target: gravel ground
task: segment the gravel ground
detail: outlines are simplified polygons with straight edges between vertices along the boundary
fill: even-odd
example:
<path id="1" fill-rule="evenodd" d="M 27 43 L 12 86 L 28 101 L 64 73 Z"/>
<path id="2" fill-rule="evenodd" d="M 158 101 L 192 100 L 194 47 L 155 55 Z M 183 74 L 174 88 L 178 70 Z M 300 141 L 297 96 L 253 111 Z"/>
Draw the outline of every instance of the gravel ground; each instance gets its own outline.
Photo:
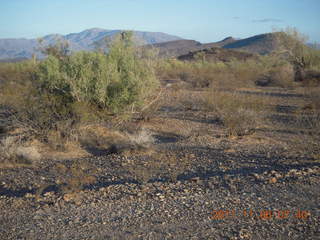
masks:
<path id="1" fill-rule="evenodd" d="M 285 133 L 262 131 L 253 136 L 233 139 L 223 137 L 220 126 L 213 121 L 207 121 L 206 116 L 192 112 L 180 112 L 176 110 L 161 120 L 165 122 L 171 120 L 197 130 L 169 134 L 168 132 L 152 129 L 156 140 L 153 146 L 156 152 L 152 155 L 126 155 L 112 154 L 74 160 L 60 160 L 48 159 L 29 167 L 0 169 L 0 239 L 152 239 L 320 239 L 320 193 L 319 189 L 320 177 L 320 162 L 288 154 L 282 145 L 267 141 L 264 139 L 276 138 L 275 134 L 281 134 L 280 138 L 286 138 Z M 94 176 L 96 181 L 81 185 L 78 191 L 69 192 L 64 189 L 63 182 L 81 181 L 88 176 Z M 63 175 L 57 166 L 61 165 L 71 168 L 74 162 L 86 168 L 78 174 Z M 157 158 L 157 154 L 167 156 L 164 158 Z M 159 159 L 164 161 L 158 164 Z"/>

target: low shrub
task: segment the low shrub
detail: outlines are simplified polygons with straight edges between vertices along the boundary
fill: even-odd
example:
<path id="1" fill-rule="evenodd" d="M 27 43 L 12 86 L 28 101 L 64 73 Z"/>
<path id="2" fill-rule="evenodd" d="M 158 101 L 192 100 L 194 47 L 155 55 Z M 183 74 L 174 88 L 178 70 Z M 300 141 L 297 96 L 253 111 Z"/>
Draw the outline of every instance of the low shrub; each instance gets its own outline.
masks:
<path id="1" fill-rule="evenodd" d="M 23 83 L 28 82 L 33 79 L 35 78 L 35 73 L 37 69 L 36 66 L 36 62 L 33 60 L 27 60 L 23 61 L 14 63 L 1 63 L 0 66 L 0 84 L 2 84 L 10 82 Z"/>
<path id="2" fill-rule="evenodd" d="M 293 139 L 292 149 L 294 152 L 298 152 L 304 156 L 311 157 L 315 159 L 320 159 L 320 87 L 303 87 L 302 90 L 304 95 L 305 103 L 296 113 L 296 122 L 295 124 L 298 132 L 298 136 Z"/>
<path id="3" fill-rule="evenodd" d="M 41 159 L 41 156 L 36 146 L 28 146 L 24 145 L 20 138 L 15 136 L 9 136 L 5 138 L 3 138 L 0 142 L 0 154 L 4 159 L 0 159 L 0 167 L 4 165 L 18 166 L 19 165 L 31 165 Z"/>
<path id="4" fill-rule="evenodd" d="M 312 111 L 308 113 L 302 112 L 297 116 L 297 124 L 300 128 L 298 130 L 298 135 L 293 139 L 292 150 L 298 153 L 303 156 L 312 157 L 313 159 L 320 160 L 320 111 Z"/>
<path id="5" fill-rule="evenodd" d="M 265 108 L 264 100 L 256 96 L 232 92 L 221 91 L 211 88 L 206 94 L 207 105 L 207 109 L 216 113 L 218 117 L 226 128 L 227 135 L 232 136 L 240 136 L 249 134 L 253 133 L 256 128 L 261 124 L 262 114 Z"/>
<path id="6" fill-rule="evenodd" d="M 294 74 L 292 66 L 289 62 L 276 56 L 261 56 L 257 59 L 249 59 L 244 61 L 234 60 L 227 62 L 218 62 L 200 61 L 184 62 L 176 60 L 161 60 L 157 67 L 157 73 L 160 78 L 165 80 L 172 79 L 178 79 L 188 83 L 193 87 L 204 88 L 212 85 L 221 88 L 240 88 L 255 87 L 256 85 L 271 86 L 290 87 L 294 79 Z"/>

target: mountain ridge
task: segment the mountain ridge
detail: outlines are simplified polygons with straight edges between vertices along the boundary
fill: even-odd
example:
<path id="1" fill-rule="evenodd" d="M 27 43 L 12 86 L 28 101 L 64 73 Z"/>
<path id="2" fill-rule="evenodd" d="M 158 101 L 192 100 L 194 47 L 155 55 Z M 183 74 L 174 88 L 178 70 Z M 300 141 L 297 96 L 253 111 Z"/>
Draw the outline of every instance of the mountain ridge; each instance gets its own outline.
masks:
<path id="1" fill-rule="evenodd" d="M 229 36 L 220 41 L 208 43 L 202 43 L 195 40 L 190 40 L 160 32 L 155 32 L 133 31 L 135 41 L 143 46 L 159 49 L 159 57 L 177 57 L 188 54 L 195 51 L 200 51 L 205 49 L 218 48 L 230 49 L 239 51 L 243 51 L 254 54 L 265 55 L 277 50 L 282 46 L 276 32 L 256 35 L 243 39 L 239 39 Z M 42 37 L 47 45 L 53 45 L 58 39 L 67 40 L 71 51 L 91 51 L 100 46 L 105 46 L 104 40 L 106 37 L 111 38 L 123 30 L 116 29 L 112 30 L 108 30 L 100 28 L 90 28 L 77 33 L 70 33 L 65 35 L 59 34 L 49 34 Z M 3 39 L 0 39 L 0 61 L 8 60 L 23 59 L 30 58 L 34 52 L 39 57 L 43 57 L 37 48 L 38 48 L 38 39 L 16 38 L 7 38 Z M 319 48 L 319 44 L 306 44 L 311 47 Z"/>
<path id="2" fill-rule="evenodd" d="M 71 33 L 63 35 L 57 33 L 45 35 L 40 39 L 43 39 L 46 45 L 50 45 L 54 44 L 58 40 L 67 40 L 69 43 L 71 51 L 78 51 L 82 50 L 89 51 L 93 50 L 96 45 L 94 44 L 102 40 L 106 37 L 111 37 L 124 30 L 108 30 L 100 28 L 90 28 L 77 33 Z M 0 40 L 0 59 L 30 58 L 34 52 L 39 56 L 41 55 L 37 49 L 38 45 L 38 39 L 16 38 L 5 38 Z M 140 41 L 146 44 L 151 44 L 170 41 L 182 39 L 180 37 L 160 32 L 133 31 L 135 37 Z"/>
<path id="3" fill-rule="evenodd" d="M 266 33 L 252 36 L 247 38 L 241 39 L 236 39 L 232 37 L 228 37 L 222 40 L 217 42 L 207 43 L 202 43 L 192 40 L 179 40 L 170 42 L 160 43 L 152 45 L 153 47 L 158 48 L 161 57 L 178 57 L 183 55 L 187 55 L 191 52 L 202 51 L 200 50 L 215 48 L 220 48 L 240 51 L 249 53 L 253 54 L 266 55 L 279 50 L 283 47 L 283 42 L 279 36 L 280 32 L 274 32 L 272 33 Z M 319 48 L 319 44 L 305 44 L 310 47 Z"/>

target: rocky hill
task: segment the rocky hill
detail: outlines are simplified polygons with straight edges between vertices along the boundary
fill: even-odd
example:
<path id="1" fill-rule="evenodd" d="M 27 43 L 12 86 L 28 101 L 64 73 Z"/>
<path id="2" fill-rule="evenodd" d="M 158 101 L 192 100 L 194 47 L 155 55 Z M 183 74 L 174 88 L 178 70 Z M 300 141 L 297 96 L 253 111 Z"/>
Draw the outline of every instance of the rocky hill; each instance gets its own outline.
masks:
<path id="1" fill-rule="evenodd" d="M 271 53 L 273 51 L 278 49 L 280 45 L 279 38 L 278 40 L 277 35 L 278 33 L 265 33 L 267 34 L 262 34 L 247 38 L 231 42 L 222 46 L 224 48 L 231 49 L 235 49 L 245 51 L 252 53 L 256 53 L 264 55 L 267 54 Z"/>
<path id="2" fill-rule="evenodd" d="M 280 43 L 277 37 L 277 33 L 267 33 L 243 39 L 236 39 L 232 37 L 228 37 L 222 40 L 217 42 L 207 43 L 202 44 L 202 43 L 192 40 L 181 40 L 162 43 L 155 44 L 151 45 L 159 50 L 160 56 L 169 57 L 177 57 L 182 55 L 186 55 L 190 52 L 199 51 L 205 49 L 215 48 L 217 47 L 227 49 L 239 50 L 245 52 L 264 55 L 272 52 L 278 49 L 280 45 Z"/>
<path id="3" fill-rule="evenodd" d="M 177 58 L 180 60 L 187 61 L 198 60 L 202 58 L 207 61 L 217 61 L 228 62 L 234 59 L 239 60 L 246 60 L 250 58 L 254 58 L 258 55 L 251 53 L 227 49 L 216 47 L 212 47 L 214 48 L 210 48 L 187 53 L 189 54 L 182 55 Z"/>

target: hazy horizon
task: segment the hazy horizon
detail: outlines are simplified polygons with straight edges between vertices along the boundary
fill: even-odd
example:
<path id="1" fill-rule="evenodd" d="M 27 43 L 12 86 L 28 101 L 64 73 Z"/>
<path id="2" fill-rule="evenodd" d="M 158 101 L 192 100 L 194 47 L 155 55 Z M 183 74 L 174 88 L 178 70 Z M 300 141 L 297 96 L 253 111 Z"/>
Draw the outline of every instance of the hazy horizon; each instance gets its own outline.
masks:
<path id="1" fill-rule="evenodd" d="M 193 39 L 204 43 L 218 41 L 230 36 L 237 38 L 244 38 L 259 34 L 270 32 L 274 29 L 282 29 L 288 27 L 295 27 L 301 32 L 309 37 L 309 42 L 320 42 L 320 34 L 318 26 L 320 19 L 318 12 L 320 8 L 320 1 L 314 0 L 284 0 L 280 2 L 273 0 L 265 2 L 254 0 L 249 0 L 245 2 L 238 0 L 225 1 L 205 0 L 194 1 L 188 0 L 183 2 L 166 0 L 158 1 L 136 0 L 121 0 L 116 2 L 96 0 L 89 1 L 81 0 L 62 1 L 30 0 L 27 6 L 25 1 L 11 0 L 2 2 L 2 12 L 0 19 L 2 23 L 6 23 L 1 26 L 0 38 L 36 38 L 51 34 L 66 34 L 80 32 L 87 29 L 96 28 L 111 30 L 119 29 L 124 30 L 132 30 L 154 32 L 161 32 L 181 37 L 185 39 Z"/>

